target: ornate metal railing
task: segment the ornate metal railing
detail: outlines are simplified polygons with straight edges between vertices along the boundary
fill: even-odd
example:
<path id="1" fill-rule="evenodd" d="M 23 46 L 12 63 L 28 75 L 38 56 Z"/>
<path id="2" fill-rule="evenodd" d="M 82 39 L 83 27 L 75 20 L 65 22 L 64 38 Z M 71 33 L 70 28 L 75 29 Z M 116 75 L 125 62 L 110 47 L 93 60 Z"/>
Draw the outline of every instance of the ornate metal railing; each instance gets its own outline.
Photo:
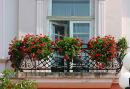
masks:
<path id="1" fill-rule="evenodd" d="M 40 60 L 36 60 L 32 59 L 29 55 L 26 55 L 24 59 L 23 59 L 21 63 L 20 68 L 23 71 L 29 71 L 33 72 L 36 71 L 49 73 L 56 72 L 71 72 L 69 73 L 76 72 L 83 72 L 87 73 L 96 72 L 104 72 L 106 73 L 114 71 L 112 72 L 117 73 L 120 71 L 120 70 L 122 66 L 122 63 L 117 60 L 119 59 L 113 59 L 113 60 L 108 66 L 104 68 L 100 68 L 98 67 L 96 62 L 91 60 L 88 55 L 86 50 L 85 49 L 87 48 L 82 48 L 83 50 L 82 54 L 81 52 L 82 57 L 76 56 L 73 60 L 68 62 L 69 61 L 64 60 L 63 56 L 58 53 L 57 49 L 53 49 L 55 50 L 51 56 L 47 58 L 49 59 L 47 60 L 43 60 L 45 59 Z"/>

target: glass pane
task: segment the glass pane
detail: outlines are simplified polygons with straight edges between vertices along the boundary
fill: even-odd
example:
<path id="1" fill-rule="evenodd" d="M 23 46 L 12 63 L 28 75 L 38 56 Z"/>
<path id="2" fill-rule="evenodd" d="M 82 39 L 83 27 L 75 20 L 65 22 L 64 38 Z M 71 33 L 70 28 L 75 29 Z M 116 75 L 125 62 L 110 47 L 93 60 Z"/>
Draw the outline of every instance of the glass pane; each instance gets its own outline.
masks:
<path id="1" fill-rule="evenodd" d="M 81 38 L 79 39 L 83 40 L 84 43 L 87 43 L 89 39 L 89 34 L 82 34 L 76 35 L 78 34 L 73 34 L 73 37 L 76 38 Z"/>
<path id="2" fill-rule="evenodd" d="M 52 15 L 55 16 L 89 16 L 90 14 L 90 0 L 53 0 L 52 3 Z"/>
<path id="3" fill-rule="evenodd" d="M 73 28 L 74 31 L 72 32 L 77 33 L 90 33 L 89 30 L 90 24 L 88 23 L 74 23 L 73 27 L 74 29 Z"/>

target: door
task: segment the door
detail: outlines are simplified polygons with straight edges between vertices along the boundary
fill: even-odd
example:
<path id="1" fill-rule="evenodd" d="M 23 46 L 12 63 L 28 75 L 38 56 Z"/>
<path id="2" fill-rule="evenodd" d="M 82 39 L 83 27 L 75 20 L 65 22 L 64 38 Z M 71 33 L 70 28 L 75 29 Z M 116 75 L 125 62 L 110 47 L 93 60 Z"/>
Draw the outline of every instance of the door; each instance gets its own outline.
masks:
<path id="1" fill-rule="evenodd" d="M 51 24 L 52 28 L 51 33 L 51 37 L 53 40 L 60 39 L 61 39 L 65 36 L 67 36 L 67 25 L 59 22 L 52 22 Z"/>
<path id="2" fill-rule="evenodd" d="M 92 28 L 91 23 L 92 22 L 86 21 L 71 21 L 70 24 L 70 37 L 79 38 L 86 44 L 87 44 L 87 43 L 91 37 L 92 31 L 91 26 Z"/>

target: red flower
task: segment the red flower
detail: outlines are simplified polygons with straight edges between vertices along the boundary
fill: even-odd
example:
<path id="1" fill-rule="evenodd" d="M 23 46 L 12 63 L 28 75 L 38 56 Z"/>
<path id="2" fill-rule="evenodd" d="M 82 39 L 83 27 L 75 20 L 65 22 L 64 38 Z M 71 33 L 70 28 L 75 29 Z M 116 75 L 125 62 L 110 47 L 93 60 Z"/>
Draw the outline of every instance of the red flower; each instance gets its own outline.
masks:
<path id="1" fill-rule="evenodd" d="M 37 56 L 34 54 L 32 54 L 32 58 L 35 58 Z"/>
<path id="2" fill-rule="evenodd" d="M 55 42 L 53 41 L 52 40 L 51 45 L 55 45 Z"/>
<path id="3" fill-rule="evenodd" d="M 60 51 L 58 52 L 63 52 L 63 49 L 61 48 L 57 49 Z"/>
<path id="4" fill-rule="evenodd" d="M 68 54 L 65 54 L 64 59 L 66 60 L 70 59 L 69 58 Z"/>
<path id="5" fill-rule="evenodd" d="M 96 57 L 102 56 L 102 54 L 96 54 Z"/>
<path id="6" fill-rule="evenodd" d="M 99 63 L 98 66 L 99 69 L 101 69 L 105 68 L 105 65 L 103 63 Z"/>
<path id="7" fill-rule="evenodd" d="M 42 47 L 43 47 L 47 44 L 43 43 L 39 45 L 41 46 Z"/>

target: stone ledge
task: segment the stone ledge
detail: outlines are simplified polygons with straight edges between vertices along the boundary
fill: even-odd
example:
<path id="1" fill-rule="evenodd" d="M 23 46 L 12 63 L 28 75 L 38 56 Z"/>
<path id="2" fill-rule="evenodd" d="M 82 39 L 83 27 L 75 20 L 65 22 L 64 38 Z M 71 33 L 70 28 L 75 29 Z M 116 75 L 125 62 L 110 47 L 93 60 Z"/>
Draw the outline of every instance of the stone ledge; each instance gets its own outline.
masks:
<path id="1" fill-rule="evenodd" d="M 0 63 L 6 63 L 10 60 L 7 59 L 0 59 Z"/>

